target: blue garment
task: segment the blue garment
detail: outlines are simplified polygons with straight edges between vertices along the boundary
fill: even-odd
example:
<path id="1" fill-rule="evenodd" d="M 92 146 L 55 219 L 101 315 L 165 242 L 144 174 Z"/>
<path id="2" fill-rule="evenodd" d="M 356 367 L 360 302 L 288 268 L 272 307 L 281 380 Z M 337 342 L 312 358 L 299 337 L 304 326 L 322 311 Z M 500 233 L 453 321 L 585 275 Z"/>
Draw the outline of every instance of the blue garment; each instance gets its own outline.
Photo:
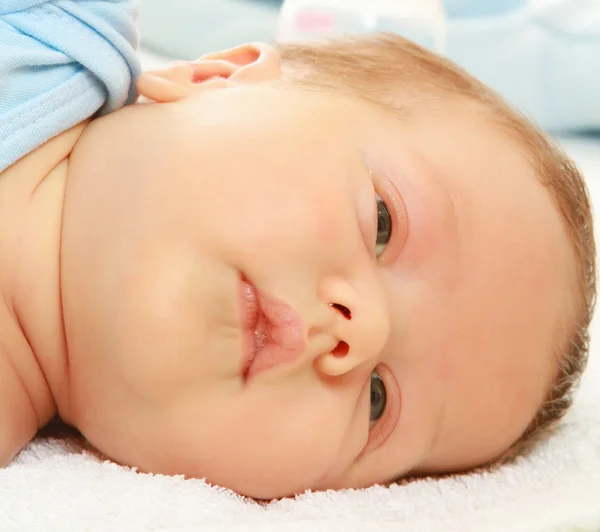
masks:
<path id="1" fill-rule="evenodd" d="M 136 55 L 138 36 L 135 22 L 138 9 L 136 0 L 0 0 L 0 172 L 53 137 L 97 113 L 106 114 L 136 100 L 134 80 L 142 70 Z"/>
<path id="2" fill-rule="evenodd" d="M 600 0 L 445 0 L 444 5 L 447 16 L 445 54 L 477 78 L 496 90 L 543 128 L 553 131 L 578 130 L 600 130 Z"/>

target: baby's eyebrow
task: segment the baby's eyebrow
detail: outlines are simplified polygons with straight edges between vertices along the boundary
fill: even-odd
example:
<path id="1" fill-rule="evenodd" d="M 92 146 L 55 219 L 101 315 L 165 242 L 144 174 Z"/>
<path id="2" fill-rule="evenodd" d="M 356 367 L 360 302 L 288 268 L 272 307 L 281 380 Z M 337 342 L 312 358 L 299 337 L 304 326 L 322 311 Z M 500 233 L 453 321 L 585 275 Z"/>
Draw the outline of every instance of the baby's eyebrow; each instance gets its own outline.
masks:
<path id="1" fill-rule="evenodd" d="M 442 401 L 439 407 L 438 415 L 436 416 L 436 420 L 434 424 L 434 430 L 431 437 L 428 448 L 427 454 L 431 454 L 440 444 L 443 432 L 445 427 L 448 420 L 448 405 L 449 401 Z"/>

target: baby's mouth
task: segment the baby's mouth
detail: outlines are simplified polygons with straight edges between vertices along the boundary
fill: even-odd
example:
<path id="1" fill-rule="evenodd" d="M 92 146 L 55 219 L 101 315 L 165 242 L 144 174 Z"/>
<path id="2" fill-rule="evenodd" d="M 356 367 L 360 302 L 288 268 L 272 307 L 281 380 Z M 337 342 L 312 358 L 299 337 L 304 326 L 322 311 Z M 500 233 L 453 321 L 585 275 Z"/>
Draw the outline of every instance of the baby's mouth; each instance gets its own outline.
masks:
<path id="1" fill-rule="evenodd" d="M 242 374 L 244 381 L 260 372 L 294 362 L 301 356 L 305 349 L 305 343 L 303 333 L 304 329 L 302 319 L 298 312 L 290 306 L 271 296 L 266 295 L 258 291 L 255 286 L 242 275 L 240 281 L 241 326 L 243 341 L 243 351 Z"/>

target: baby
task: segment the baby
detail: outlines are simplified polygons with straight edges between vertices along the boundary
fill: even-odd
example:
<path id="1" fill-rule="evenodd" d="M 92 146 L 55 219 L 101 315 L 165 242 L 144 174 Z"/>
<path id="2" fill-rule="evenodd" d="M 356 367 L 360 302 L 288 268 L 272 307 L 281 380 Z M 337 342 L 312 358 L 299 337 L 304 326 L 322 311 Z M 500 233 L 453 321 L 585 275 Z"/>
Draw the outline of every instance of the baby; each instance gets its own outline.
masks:
<path id="1" fill-rule="evenodd" d="M 585 365 L 595 286 L 595 253 L 589 202 L 581 175 L 561 150 L 487 88 L 454 65 L 397 36 L 371 35 L 321 43 L 278 46 L 250 44 L 141 75 L 135 54 L 134 8 L 127 2 L 15 0 L 0 10 L 0 189 L 0 463 L 5 466 L 55 415 L 79 430 L 95 448 L 116 461 L 148 472 L 199 477 L 256 498 L 273 498 L 312 489 L 358 488 L 406 476 L 460 471 L 512 457 L 548 431 L 569 406 L 571 391 Z M 99 107 L 103 116 L 89 121 Z"/>

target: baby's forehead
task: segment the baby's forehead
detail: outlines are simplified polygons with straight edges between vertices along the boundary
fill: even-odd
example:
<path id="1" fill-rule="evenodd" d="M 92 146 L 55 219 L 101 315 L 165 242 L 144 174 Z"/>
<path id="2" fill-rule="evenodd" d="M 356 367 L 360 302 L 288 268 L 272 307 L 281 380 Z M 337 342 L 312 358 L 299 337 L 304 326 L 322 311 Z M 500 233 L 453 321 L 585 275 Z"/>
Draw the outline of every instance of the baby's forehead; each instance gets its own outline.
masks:
<path id="1" fill-rule="evenodd" d="M 428 132 L 427 141 L 423 147 L 429 153 L 438 176 L 453 197 L 466 260 L 472 262 L 472 275 L 481 276 L 480 294 L 488 293 L 490 313 L 497 309 L 498 315 L 489 315 L 487 319 L 504 322 L 507 327 L 497 359 L 500 368 L 504 365 L 508 375 L 520 376 L 524 390 L 527 386 L 546 391 L 556 367 L 556 340 L 564 326 L 564 308 L 570 305 L 574 278 L 571 245 L 561 213 L 547 187 L 542 184 L 526 150 L 490 117 L 466 107 L 455 107 L 449 112 L 440 111 L 427 118 L 423 131 Z M 538 364 L 529 371 L 518 372 L 526 369 L 522 357 L 531 361 L 538 356 Z M 506 379 L 507 386 L 513 384 L 512 379 Z"/>

